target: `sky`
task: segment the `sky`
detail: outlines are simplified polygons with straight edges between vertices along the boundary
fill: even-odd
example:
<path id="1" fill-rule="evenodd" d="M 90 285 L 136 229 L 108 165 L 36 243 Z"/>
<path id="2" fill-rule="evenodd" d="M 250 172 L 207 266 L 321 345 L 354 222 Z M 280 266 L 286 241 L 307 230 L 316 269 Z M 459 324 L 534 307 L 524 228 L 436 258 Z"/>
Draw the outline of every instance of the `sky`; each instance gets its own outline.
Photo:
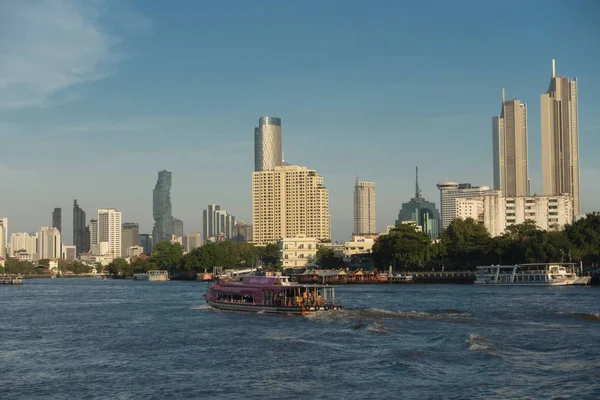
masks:
<path id="1" fill-rule="evenodd" d="M 288 2 L 277 1 L 121 0 L 5 0 L 0 2 L 0 216 L 9 217 L 9 232 L 34 232 L 51 223 L 52 209 L 62 207 L 63 243 L 71 244 L 73 198 L 93 218 L 97 208 L 118 208 L 125 222 L 138 222 L 142 233 L 152 233 L 152 191 L 162 168 L 173 172 L 172 200 L 174 216 L 183 220 L 185 233 L 202 231 L 202 211 L 209 204 L 219 204 L 238 219 L 251 223 L 251 176 L 253 169 L 253 132 L 260 116 L 282 117 L 284 161 L 317 170 L 329 190 L 333 240 L 349 240 L 353 226 L 353 188 L 356 177 L 376 183 L 378 231 L 394 223 L 401 205 L 414 196 L 416 165 L 424 197 L 440 205 L 436 182 L 447 180 L 493 186 L 491 118 L 500 113 L 502 87 L 508 98 L 517 98 L 528 105 L 529 163 L 532 192 L 541 193 L 540 95 L 548 89 L 553 57 L 558 74 L 578 78 L 581 191 L 582 211 L 600 210 L 600 73 L 600 28 L 597 23 L 600 4 L 592 0 L 516 2 L 513 8 L 498 9 L 492 2 L 459 0 L 410 2 L 345 0 Z"/>

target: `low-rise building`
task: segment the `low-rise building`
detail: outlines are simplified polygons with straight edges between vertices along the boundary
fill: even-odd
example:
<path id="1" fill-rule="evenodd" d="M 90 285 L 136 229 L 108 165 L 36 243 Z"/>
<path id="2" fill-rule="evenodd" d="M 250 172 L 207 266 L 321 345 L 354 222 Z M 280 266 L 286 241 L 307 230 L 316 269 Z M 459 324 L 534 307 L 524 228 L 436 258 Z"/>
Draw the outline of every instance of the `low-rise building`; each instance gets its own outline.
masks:
<path id="1" fill-rule="evenodd" d="M 63 243 L 62 248 L 62 254 L 61 258 L 66 260 L 69 261 L 74 261 L 76 258 L 76 246 L 74 245 L 64 245 Z"/>
<path id="2" fill-rule="evenodd" d="M 312 267 L 316 266 L 316 258 L 317 248 L 319 241 L 317 238 L 310 238 L 305 235 L 298 235 L 291 238 L 284 238 L 279 240 L 279 255 L 283 268 L 308 267 Z"/>
<path id="3" fill-rule="evenodd" d="M 140 256 L 145 253 L 144 252 L 144 248 L 141 246 L 128 246 L 126 249 L 126 258 L 131 259 Z"/>
<path id="4" fill-rule="evenodd" d="M 344 243 L 344 261 L 351 259 L 353 255 L 364 254 L 370 254 L 375 241 L 374 239 L 365 237 L 355 236 L 353 240 Z"/>

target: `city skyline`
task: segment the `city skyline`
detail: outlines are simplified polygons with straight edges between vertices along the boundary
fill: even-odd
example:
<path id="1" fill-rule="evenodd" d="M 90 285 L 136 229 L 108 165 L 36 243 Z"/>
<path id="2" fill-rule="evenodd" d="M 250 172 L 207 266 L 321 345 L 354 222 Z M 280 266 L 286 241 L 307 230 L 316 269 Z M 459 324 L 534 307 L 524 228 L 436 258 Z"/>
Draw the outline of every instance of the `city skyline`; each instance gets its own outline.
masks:
<path id="1" fill-rule="evenodd" d="M 113 9 L 96 9 L 96 2 L 84 9 L 73 2 L 47 2 L 44 9 L 22 6 L 20 1 L 3 6 L 3 33 L 12 47 L 5 49 L 13 59 L 44 67 L 40 70 L 2 69 L 5 78 L 0 100 L 0 130 L 5 148 L 21 148 L 29 154 L 26 164 L 15 151 L 6 153 L 0 165 L 0 180 L 16 194 L 0 200 L 0 215 L 10 218 L 10 232 L 37 232 L 55 206 L 66 208 L 75 197 L 88 212 L 109 204 L 120 208 L 127 220 L 140 223 L 140 232 L 152 232 L 152 205 L 147 196 L 159 169 L 173 171 L 178 181 L 172 192 L 177 216 L 186 223 L 186 233 L 201 231 L 201 204 L 226 203 L 239 219 L 251 221 L 250 183 L 246 174 L 254 165 L 252 128 L 260 115 L 275 115 L 285 122 L 286 160 L 318 170 L 329 190 L 333 240 L 349 239 L 353 224 L 350 186 L 357 174 L 371 178 L 378 186 L 378 232 L 394 221 L 402 201 L 411 197 L 412 165 L 421 164 L 423 197 L 437 200 L 436 182 L 447 180 L 492 186 L 490 116 L 498 112 L 498 91 L 502 87 L 528 105 L 531 194 L 542 194 L 540 95 L 548 87 L 549 61 L 556 58 L 560 72 L 578 79 L 581 203 L 583 213 L 600 208 L 600 188 L 592 183 L 600 180 L 600 163 L 594 153 L 600 142 L 600 118 L 595 112 L 599 104 L 594 95 L 600 79 L 594 72 L 600 56 L 593 51 L 598 32 L 584 5 L 555 4 L 541 20 L 537 5 L 523 5 L 518 15 L 503 14 L 489 23 L 489 4 L 451 7 L 437 4 L 443 12 L 423 5 L 372 7 L 366 2 L 333 2 L 326 4 L 279 5 L 260 12 L 278 27 L 278 35 L 251 22 L 259 11 L 244 3 L 231 12 L 223 5 L 189 4 L 185 12 L 145 3 L 115 5 Z M 213 54 L 208 59 L 153 42 L 157 36 L 198 48 L 198 54 Z M 64 37 L 56 34 L 54 22 L 76 17 L 78 30 Z M 24 50 L 37 45 L 71 57 L 43 59 Z M 223 36 L 212 39 L 211 33 L 224 13 L 232 17 Z M 69 212 L 61 216 L 65 243 L 71 243 Z M 98 184 L 111 175 L 111 190 L 98 190 Z M 39 20 L 35 35 L 26 35 L 24 28 Z M 249 66 L 238 61 L 263 53 Z M 52 205 L 39 193 L 53 193 Z M 371 50 L 368 58 L 359 56 L 365 47 Z M 429 22 L 419 27 L 416 16 Z M 175 21 L 181 30 L 168 29 Z M 264 47 L 278 50 L 266 55 Z"/>

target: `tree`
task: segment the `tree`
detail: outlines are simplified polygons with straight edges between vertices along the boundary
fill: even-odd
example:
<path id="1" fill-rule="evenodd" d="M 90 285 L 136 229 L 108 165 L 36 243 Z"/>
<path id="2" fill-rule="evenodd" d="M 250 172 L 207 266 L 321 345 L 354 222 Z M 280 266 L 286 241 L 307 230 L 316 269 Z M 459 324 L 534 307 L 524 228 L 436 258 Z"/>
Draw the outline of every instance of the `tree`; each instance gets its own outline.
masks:
<path id="1" fill-rule="evenodd" d="M 452 269 L 474 269 L 478 264 L 487 263 L 492 242 L 489 233 L 484 226 L 480 224 L 471 218 L 463 219 L 458 218 L 452 221 L 442 234 L 441 241 L 451 268 Z"/>
<path id="2" fill-rule="evenodd" d="M 263 265 L 268 267 L 277 268 L 281 266 L 281 262 L 279 258 L 279 247 L 278 243 L 268 244 L 269 245 L 257 247 L 258 255 L 259 259 L 262 261 Z"/>
<path id="3" fill-rule="evenodd" d="M 150 265 L 152 269 L 156 269 L 167 270 L 172 272 L 178 269 L 182 261 L 184 248 L 180 243 L 172 243 L 168 241 L 164 241 L 154 245 L 150 258 Z"/>
<path id="4" fill-rule="evenodd" d="M 335 255 L 333 249 L 323 246 L 318 246 L 316 254 L 316 263 L 320 268 L 325 269 L 332 269 L 341 268 L 345 266 L 344 260 L 341 258 Z"/>
<path id="5" fill-rule="evenodd" d="M 140 257 L 136 257 L 131 260 L 130 264 L 132 268 L 134 273 L 143 273 L 147 272 L 150 268 L 150 264 L 148 260 L 148 259 Z"/>
<path id="6" fill-rule="evenodd" d="M 573 245 L 575 250 L 573 256 L 576 261 L 582 261 L 588 263 L 600 263 L 600 212 L 594 212 L 587 214 L 585 218 L 580 219 L 571 225 L 565 226 L 565 234 L 567 238 Z"/>
<path id="7" fill-rule="evenodd" d="M 421 231 L 411 224 L 398 224 L 386 235 L 382 235 L 377 238 L 373 246 L 372 251 L 375 263 L 380 268 L 386 268 L 390 266 L 409 269 L 422 267 L 423 263 L 430 257 L 430 249 L 431 240 L 429 236 Z"/>
<path id="8" fill-rule="evenodd" d="M 124 276 L 132 276 L 133 272 L 133 268 L 125 259 L 121 258 L 115 258 L 108 266 L 109 273 L 114 274 L 118 274 Z"/>

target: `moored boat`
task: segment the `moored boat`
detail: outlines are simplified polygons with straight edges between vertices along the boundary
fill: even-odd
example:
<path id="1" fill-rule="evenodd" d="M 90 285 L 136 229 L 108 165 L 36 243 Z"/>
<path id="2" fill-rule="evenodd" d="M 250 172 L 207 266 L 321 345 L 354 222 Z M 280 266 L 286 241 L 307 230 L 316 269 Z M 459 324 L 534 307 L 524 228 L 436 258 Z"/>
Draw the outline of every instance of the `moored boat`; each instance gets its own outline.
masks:
<path id="1" fill-rule="evenodd" d="M 164 270 L 150 270 L 145 273 L 133 273 L 133 279 L 136 280 L 160 281 L 169 281 L 169 275 L 168 271 Z"/>
<path id="2" fill-rule="evenodd" d="M 335 288 L 327 285 L 310 285 L 290 284 L 289 277 L 276 273 L 264 273 L 246 276 L 241 282 L 220 282 L 209 287 L 206 295 L 206 301 L 213 307 L 217 309 L 235 311 L 260 312 L 302 315 L 310 312 L 334 310 L 338 310 L 344 308 L 335 300 Z"/>
<path id="3" fill-rule="evenodd" d="M 520 264 L 509 266 L 494 265 L 490 266 L 481 266 L 477 267 L 475 284 L 506 285 L 541 286 L 588 285 L 592 278 L 588 276 L 578 276 L 576 272 L 576 266 L 572 263 L 531 263 L 529 264 Z"/>

